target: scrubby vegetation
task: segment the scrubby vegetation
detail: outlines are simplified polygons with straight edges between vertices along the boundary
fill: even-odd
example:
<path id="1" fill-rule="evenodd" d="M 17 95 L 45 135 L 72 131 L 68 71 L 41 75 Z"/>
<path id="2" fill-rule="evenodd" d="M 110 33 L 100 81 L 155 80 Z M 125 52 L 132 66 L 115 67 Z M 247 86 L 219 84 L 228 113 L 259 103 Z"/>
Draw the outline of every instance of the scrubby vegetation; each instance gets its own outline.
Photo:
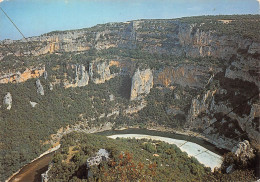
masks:
<path id="1" fill-rule="evenodd" d="M 210 168 L 207 168 L 202 165 L 193 157 L 190 158 L 177 147 L 160 141 L 155 141 L 143 139 L 139 140 L 135 139 L 109 139 L 103 136 L 78 133 L 72 133 L 63 137 L 61 141 L 62 145 L 61 149 L 54 155 L 53 164 L 54 164 L 49 173 L 50 181 L 125 181 L 208 181 L 251 181 L 255 179 L 251 170 L 240 170 L 230 174 L 224 174 L 219 171 L 211 172 Z M 96 152 L 100 149 L 106 149 L 109 153 L 110 160 L 102 161 L 99 165 L 88 167 L 86 163 L 87 159 L 96 155 Z"/>
<path id="2" fill-rule="evenodd" d="M 205 175 L 210 174 L 210 169 L 204 167 L 194 158 L 189 158 L 186 153 L 181 152 L 179 148 L 174 145 L 169 145 L 163 142 L 131 139 L 109 139 L 103 136 L 92 135 L 86 134 L 74 133 L 66 136 L 61 140 L 62 148 L 54 155 L 54 165 L 50 172 L 51 181 L 67 181 L 71 180 L 76 181 L 78 180 L 87 181 L 136 181 L 140 180 L 145 181 L 191 181 L 189 180 L 201 181 Z M 90 157 L 95 156 L 95 153 L 101 148 L 106 149 L 110 154 L 110 160 L 106 162 L 104 161 L 98 166 L 91 166 L 90 169 L 93 175 L 87 178 L 88 171 L 86 167 L 86 160 Z M 69 148 L 72 147 L 75 152 L 72 157 Z M 68 161 L 68 157 L 71 159 Z"/>

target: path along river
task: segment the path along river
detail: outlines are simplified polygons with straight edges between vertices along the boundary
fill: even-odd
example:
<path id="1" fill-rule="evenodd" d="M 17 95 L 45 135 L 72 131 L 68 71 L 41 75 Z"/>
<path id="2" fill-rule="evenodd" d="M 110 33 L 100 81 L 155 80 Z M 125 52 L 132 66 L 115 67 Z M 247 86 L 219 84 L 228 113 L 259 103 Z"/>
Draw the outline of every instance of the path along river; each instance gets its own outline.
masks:
<path id="1" fill-rule="evenodd" d="M 152 130 L 140 129 L 127 129 L 125 130 L 112 130 L 101 132 L 95 134 L 104 135 L 113 138 L 121 137 L 128 138 L 128 137 L 133 138 L 139 139 L 144 138 L 155 140 L 160 140 L 172 144 L 179 146 L 181 150 L 185 152 L 190 156 L 195 156 L 199 162 L 212 169 L 216 167 L 220 167 L 222 160 L 222 155 L 228 151 L 219 149 L 213 145 L 206 141 L 190 136 L 183 135 L 166 132 L 161 132 Z M 18 173 L 11 178 L 10 182 L 36 182 L 41 181 L 41 173 L 44 173 L 46 171 L 54 153 L 55 152 L 50 153 L 45 155 L 24 166 Z"/>

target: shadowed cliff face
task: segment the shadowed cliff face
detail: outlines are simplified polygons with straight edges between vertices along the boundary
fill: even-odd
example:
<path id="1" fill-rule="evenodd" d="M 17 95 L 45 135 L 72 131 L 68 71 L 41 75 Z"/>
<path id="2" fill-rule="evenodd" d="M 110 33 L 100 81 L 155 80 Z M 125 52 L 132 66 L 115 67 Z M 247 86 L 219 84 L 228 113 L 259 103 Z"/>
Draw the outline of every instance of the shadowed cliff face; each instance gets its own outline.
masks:
<path id="1" fill-rule="evenodd" d="M 186 86 L 198 88 L 203 88 L 208 82 L 211 78 L 213 74 L 212 73 L 220 72 L 222 69 L 220 68 L 203 66 L 189 65 L 179 65 L 175 67 L 166 67 L 166 68 L 162 70 L 157 72 L 154 80 L 155 84 L 159 84 L 164 86 L 167 87 L 171 85 L 177 84 L 182 86 L 184 87 Z"/>

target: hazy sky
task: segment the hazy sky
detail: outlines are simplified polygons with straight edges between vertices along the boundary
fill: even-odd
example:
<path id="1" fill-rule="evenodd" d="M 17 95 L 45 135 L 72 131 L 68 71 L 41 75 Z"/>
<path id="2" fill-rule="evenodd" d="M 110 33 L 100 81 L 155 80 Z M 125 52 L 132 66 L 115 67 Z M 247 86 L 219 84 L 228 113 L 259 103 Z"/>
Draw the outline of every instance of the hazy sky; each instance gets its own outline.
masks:
<path id="1" fill-rule="evenodd" d="M 260 0 L 4 0 L 0 0 L 0 5 L 20 29 L 25 36 L 28 37 L 45 33 L 56 30 L 62 30 L 75 29 L 89 27 L 99 24 L 109 22 L 118 22 L 139 19 L 151 19 L 174 18 L 188 16 L 202 15 L 235 14 L 259 14 L 259 6 Z M 21 39 L 22 37 L 12 24 L 0 10 L 0 40 L 7 39 Z"/>

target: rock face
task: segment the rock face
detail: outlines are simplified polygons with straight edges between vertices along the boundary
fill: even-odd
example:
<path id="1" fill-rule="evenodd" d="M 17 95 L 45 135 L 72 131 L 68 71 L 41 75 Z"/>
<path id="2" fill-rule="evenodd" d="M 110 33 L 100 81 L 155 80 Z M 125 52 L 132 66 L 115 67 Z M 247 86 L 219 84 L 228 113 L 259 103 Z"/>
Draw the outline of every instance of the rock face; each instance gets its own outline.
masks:
<path id="1" fill-rule="evenodd" d="M 111 74 L 110 67 L 111 66 L 115 65 L 118 66 L 115 61 L 110 61 L 110 62 L 100 60 L 102 61 L 95 61 L 91 63 L 90 62 L 89 69 L 89 74 L 92 81 L 93 82 L 96 84 L 100 84 L 105 82 L 105 81 L 109 80 L 117 75 L 118 74 Z"/>
<path id="2" fill-rule="evenodd" d="M 196 99 L 195 97 L 192 101 L 187 119 L 188 123 L 187 125 L 190 127 L 194 127 L 200 123 L 205 122 L 209 122 L 206 124 L 208 125 L 214 122 L 216 120 L 212 120 L 212 122 L 209 118 L 200 120 L 199 121 L 198 116 L 202 113 L 208 113 L 212 112 L 212 107 L 210 107 L 213 101 L 215 100 L 212 100 L 213 97 L 216 92 L 217 91 L 213 91 L 209 90 L 203 95 L 202 99 L 200 95 L 198 95 Z M 205 124 L 207 123 L 203 123 Z"/>
<path id="3" fill-rule="evenodd" d="M 99 165 L 102 161 L 106 161 L 109 160 L 109 154 L 107 150 L 105 149 L 99 149 L 99 150 L 94 157 L 92 157 L 88 158 L 86 163 L 88 175 L 89 178 L 90 176 L 91 178 L 92 174 L 90 167 L 95 165 Z"/>
<path id="4" fill-rule="evenodd" d="M 124 47 L 132 49 L 136 48 L 138 44 L 143 43 L 143 49 L 151 52 L 164 53 L 168 53 L 176 55 L 185 55 L 193 57 L 206 56 L 212 56 L 228 60 L 239 52 L 246 50 L 250 55 L 259 54 L 259 50 L 260 44 L 250 39 L 241 39 L 234 35 L 218 35 L 214 30 L 210 31 L 204 31 L 199 28 L 203 24 L 195 23 L 191 24 L 176 20 L 137 20 L 123 23 L 110 23 L 103 25 L 98 25 L 89 30 L 88 29 L 71 31 L 55 32 L 36 37 L 32 37 L 19 42 L 33 41 L 38 42 L 38 46 L 43 47 L 39 50 L 33 50 L 32 53 L 37 56 L 42 54 L 60 52 L 85 51 L 95 47 L 98 50 L 107 49 L 111 47 Z M 158 35 L 164 38 L 162 39 L 157 39 Z M 22 50 L 23 54 L 27 54 L 26 50 Z"/>
<path id="5" fill-rule="evenodd" d="M 21 43 L 25 43 L 32 40 L 40 49 L 30 51 L 36 56 L 49 53 L 62 52 L 85 51 L 94 48 L 98 50 L 107 49 L 112 47 L 134 49 L 140 45 L 142 50 L 143 50 L 155 53 L 165 53 L 178 56 L 197 57 L 201 57 L 210 56 L 227 60 L 238 58 L 237 60 L 241 60 L 240 54 L 241 55 L 255 59 L 256 64 L 258 59 L 253 57 L 255 57 L 260 54 L 260 42 L 252 38 L 246 38 L 231 34 L 227 35 L 223 34 L 218 34 L 218 30 L 203 30 L 202 26 L 206 23 L 199 22 L 195 23 L 187 23 L 178 19 L 174 19 L 170 20 L 137 20 L 121 23 L 109 23 L 102 25 L 98 25 L 89 29 L 85 29 L 70 31 L 51 32 L 40 36 L 27 38 L 26 40 L 12 41 L 2 41 L 6 44 L 17 44 L 16 56 L 29 54 L 25 46 L 20 49 L 18 47 Z M 11 52 L 1 51 L 1 60 Z M 248 61 L 247 59 L 236 68 L 242 67 L 247 69 L 244 63 Z M 246 22 L 240 25 L 246 27 Z M 258 21 L 258 17 L 256 15 L 256 21 Z M 211 22 L 207 22 L 211 27 Z M 220 23 L 219 19 L 216 23 Z M 228 24 L 225 24 L 229 29 Z"/>
<path id="6" fill-rule="evenodd" d="M 78 87 L 80 87 L 88 85 L 89 77 L 88 73 L 85 68 L 85 66 L 81 65 L 77 66 L 76 67 L 76 77 L 75 79 Z"/>
<path id="7" fill-rule="evenodd" d="M 221 89 L 215 90 L 209 90 L 202 95 L 198 95 L 196 98 L 192 99 L 192 101 L 186 122 L 186 127 L 191 128 L 199 128 L 203 130 L 206 129 L 204 132 L 205 135 L 213 140 L 217 146 L 231 150 L 235 143 L 235 141 L 229 138 L 239 137 L 239 136 L 246 132 L 248 137 L 257 145 L 260 143 L 260 133 L 258 127 L 259 120 L 258 119 L 260 115 L 259 110 L 259 104 L 253 104 L 250 106 L 246 106 L 246 103 L 242 105 L 243 111 L 247 108 L 252 108 L 246 112 L 249 113 L 242 114 L 235 110 L 233 110 L 234 106 L 230 106 L 232 105 L 228 102 L 234 102 L 235 99 L 230 101 L 220 101 L 219 98 L 221 97 L 225 98 L 230 92 L 229 90 Z M 238 95 L 237 100 L 241 99 Z"/>
<path id="8" fill-rule="evenodd" d="M 53 163 L 52 163 L 48 165 L 48 167 L 47 171 L 41 174 L 41 182 L 48 182 L 50 177 L 49 176 L 48 174 L 51 169 L 53 165 Z"/>
<path id="9" fill-rule="evenodd" d="M 98 165 L 103 161 L 105 161 L 109 159 L 109 155 L 108 151 L 104 149 L 100 149 L 95 156 L 88 159 L 87 160 L 87 167 L 93 166 L 94 165 Z"/>
<path id="10" fill-rule="evenodd" d="M 260 87 L 259 69 L 260 69 L 259 59 L 251 58 L 247 58 L 240 56 L 239 55 L 239 59 L 235 61 L 232 62 L 230 66 L 226 69 L 225 73 L 225 77 L 233 79 L 240 79 L 244 81 L 248 81 L 254 83 L 259 87 Z"/>
<path id="11" fill-rule="evenodd" d="M 38 104 L 38 103 L 30 101 L 31 106 L 34 107 Z"/>
<path id="12" fill-rule="evenodd" d="M 176 84 L 180 85 L 184 87 L 187 86 L 197 88 L 201 88 L 206 85 L 208 80 L 210 79 L 211 75 L 209 72 L 209 70 L 216 73 L 222 70 L 219 68 L 208 67 L 204 66 L 188 65 L 180 65 L 176 67 L 167 67 L 162 70 L 160 70 L 155 73 L 154 84 L 157 84 L 165 86 L 169 86 L 172 84 Z"/>
<path id="13" fill-rule="evenodd" d="M 44 94 L 44 90 L 42 85 L 41 84 L 40 80 L 38 78 L 36 81 L 37 93 L 43 96 Z"/>
<path id="14" fill-rule="evenodd" d="M 75 67 L 75 79 L 72 81 L 75 83 L 66 83 L 66 82 L 64 83 L 65 87 L 65 88 L 74 87 L 82 87 L 88 85 L 89 79 L 89 75 L 87 71 L 85 66 L 83 65 L 76 65 L 72 66 Z"/>
<path id="15" fill-rule="evenodd" d="M 50 91 L 54 90 L 53 89 L 53 84 L 51 83 L 50 82 L 49 87 Z"/>
<path id="16" fill-rule="evenodd" d="M 46 80 L 48 76 L 48 75 L 47 71 L 44 71 L 43 74 L 44 79 Z"/>
<path id="17" fill-rule="evenodd" d="M 249 142 L 246 140 L 242 142 L 240 142 L 232 149 L 232 153 L 234 153 L 239 159 L 243 164 L 247 164 L 249 161 L 255 157 L 254 151 L 251 147 Z"/>
<path id="18" fill-rule="evenodd" d="M 43 68 L 34 68 L 28 69 L 28 68 L 23 72 L 22 73 L 18 71 L 18 72 L 5 74 L 1 75 L 0 73 L 0 84 L 3 83 L 19 83 L 24 82 L 32 78 L 37 78 L 41 76 L 42 76 L 45 71 L 45 70 L 44 66 Z"/>
<path id="19" fill-rule="evenodd" d="M 131 92 L 130 99 L 131 100 L 138 100 L 142 94 L 146 95 L 150 93 L 150 90 L 153 86 L 153 75 L 151 70 L 150 69 L 146 69 L 146 70 L 141 71 L 140 72 L 139 67 L 132 78 Z"/>
<path id="20" fill-rule="evenodd" d="M 42 48 L 38 50 L 32 51 L 33 54 L 37 56 L 40 55 L 50 53 L 54 53 L 58 51 L 70 52 L 75 51 L 84 51 L 89 50 L 91 46 L 90 43 L 86 42 L 82 43 L 84 42 L 75 41 L 78 37 L 82 37 L 84 33 L 83 31 L 78 31 L 80 32 L 68 32 L 64 34 L 62 33 L 61 35 L 60 33 L 49 35 L 45 35 L 38 37 L 32 37 L 27 39 L 30 41 L 36 41 L 45 42 L 45 44 L 43 44 Z"/>
<path id="21" fill-rule="evenodd" d="M 10 110 L 12 106 L 12 97 L 10 93 L 8 92 L 5 96 L 3 102 L 4 106 L 8 106 L 5 108 L 8 110 Z"/>
<path id="22" fill-rule="evenodd" d="M 246 158 L 244 157 L 250 158 L 254 157 L 254 155 L 255 157 L 254 152 L 250 145 L 249 141 L 245 140 L 246 141 L 240 142 L 232 149 L 232 153 L 234 153 L 237 157 L 241 157 Z"/>

